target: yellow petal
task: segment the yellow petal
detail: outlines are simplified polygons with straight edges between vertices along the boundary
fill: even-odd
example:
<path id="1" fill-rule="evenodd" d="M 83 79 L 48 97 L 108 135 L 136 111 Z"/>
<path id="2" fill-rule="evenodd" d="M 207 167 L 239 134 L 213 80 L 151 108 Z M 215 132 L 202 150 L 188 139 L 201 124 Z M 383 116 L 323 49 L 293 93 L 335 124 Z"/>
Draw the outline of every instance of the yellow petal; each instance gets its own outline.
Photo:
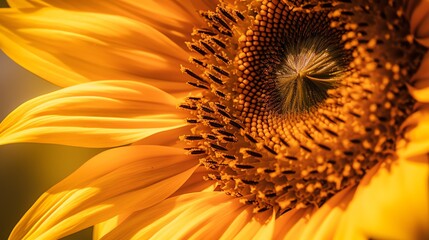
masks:
<path id="1" fill-rule="evenodd" d="M 41 7 L 39 6 L 60 8 L 70 10 L 103 13 L 131 18 L 149 25 L 156 29 L 165 35 L 186 51 L 188 51 L 188 47 L 184 43 L 189 40 L 194 27 L 199 27 L 204 26 L 204 20 L 199 13 L 200 10 L 214 10 L 217 4 L 217 1 L 208 0 L 190 1 L 158 0 L 150 0 L 140 1 L 128 0 L 106 1 L 89 0 L 76 4 L 72 1 L 50 0 L 9 0 L 8 2 L 13 7 L 18 8 Z M 233 0 L 229 0 L 225 2 L 233 2 Z"/>
<path id="2" fill-rule="evenodd" d="M 7 0 L 7 2 L 10 7 L 25 8 L 35 7 L 36 5 L 33 0 L 27 1 L 29 0 Z"/>
<path id="3" fill-rule="evenodd" d="M 410 24 L 411 29 L 411 33 L 413 33 L 417 41 L 421 44 L 427 47 L 429 47 L 429 1 L 425 0 L 422 0 L 417 3 L 413 3 L 413 8 L 411 9 Z"/>
<path id="4" fill-rule="evenodd" d="M 152 86 L 137 82 L 127 81 L 115 81 L 101 81 L 83 84 L 59 90 L 33 99 L 23 104 L 10 114 L 0 125 L 0 144 L 5 144 L 19 142 L 31 142 L 50 143 L 89 147 L 105 147 L 122 145 L 130 143 L 159 132 L 180 127 L 186 125 L 185 120 L 180 111 L 176 109 L 177 100 L 168 94 Z"/>
<path id="5" fill-rule="evenodd" d="M 185 42 L 189 40 L 190 35 L 194 26 L 203 26 L 203 19 L 198 13 L 199 10 L 204 10 L 215 9 L 217 2 L 211 0 L 189 1 L 159 0 L 150 0 L 140 1 L 128 0 L 106 1 L 89 0 L 77 3 L 72 1 L 50 0 L 34 0 L 30 1 L 22 0 L 9 0 L 9 4 L 13 7 L 18 8 L 24 8 L 42 6 L 52 7 L 78 11 L 82 11 L 104 13 L 121 16 L 134 19 L 150 25 L 158 30 L 167 36 L 183 48 L 187 49 Z"/>
<path id="6" fill-rule="evenodd" d="M 274 231 L 275 223 L 275 211 L 269 210 L 262 213 L 254 214 L 251 219 L 238 233 L 234 238 L 237 239 L 258 239 L 262 240 L 267 239 L 271 239 L 273 235 Z M 226 239 L 228 238 L 223 238 Z"/>
<path id="7" fill-rule="evenodd" d="M 47 80 L 60 86 L 68 86 L 83 82 L 108 79 L 124 79 L 140 81 L 150 84 L 171 93 L 182 93 L 194 89 L 190 86 L 186 85 L 181 77 L 180 64 L 189 57 L 188 53 L 159 31 L 147 24 L 125 17 L 97 13 L 72 11 L 53 8 L 43 8 L 21 12 L 15 9 L 0 9 L 0 46 L 5 53 L 20 65 Z"/>
<path id="8" fill-rule="evenodd" d="M 129 212 L 150 207 L 166 198 L 179 188 L 191 175 L 198 165 L 198 159 L 186 155 L 184 150 L 176 148 L 157 146 L 129 146 L 110 150 L 100 154 L 93 158 L 68 177 L 49 190 L 38 200 L 17 225 L 11 235 L 11 239 L 56 239 L 109 219 L 122 212 Z"/>
<path id="9" fill-rule="evenodd" d="M 207 181 L 203 179 L 210 174 L 216 173 L 212 170 L 210 170 L 203 166 L 200 166 L 193 174 L 176 192 L 171 195 L 171 197 L 196 192 L 210 192 L 214 191 L 215 187 L 215 183 L 212 182 L 214 181 Z"/>
<path id="10" fill-rule="evenodd" d="M 212 181 L 205 181 L 204 177 L 214 172 L 200 165 L 194 172 L 190 178 L 174 193 L 168 198 L 170 198 L 189 193 L 204 192 L 214 192 L 215 187 Z M 100 239 L 109 232 L 115 228 L 127 218 L 132 213 L 122 213 L 122 214 L 114 217 L 106 221 L 95 225 L 93 231 L 93 239 L 96 240 Z"/>
<path id="11" fill-rule="evenodd" d="M 133 145 L 161 145 L 166 146 L 185 147 L 187 146 L 185 142 L 180 140 L 179 137 L 190 133 L 193 126 L 191 125 L 186 125 L 184 126 L 160 132 L 144 138 L 138 141 L 133 143 Z"/>
<path id="12" fill-rule="evenodd" d="M 289 239 L 294 240 L 299 239 L 307 225 L 311 215 L 313 211 L 313 207 L 309 207 L 302 209 L 294 209 L 286 213 L 278 218 L 275 223 L 274 239 Z"/>
<path id="13" fill-rule="evenodd" d="M 429 87 L 421 88 L 417 88 L 409 86 L 409 91 L 414 98 L 415 99 L 420 102 L 422 102 L 429 103 Z"/>
<path id="14" fill-rule="evenodd" d="M 343 190 L 327 201 L 320 209 L 315 207 L 309 207 L 302 209 L 294 209 L 286 213 L 276 220 L 275 225 L 275 239 L 301 240 L 316 239 L 332 239 L 334 233 L 335 235 L 336 228 L 348 204 L 353 196 L 354 188 L 349 187 L 349 188 Z"/>
<path id="15" fill-rule="evenodd" d="M 186 2 L 182 2 L 171 0 L 147 0 L 143 2 L 130 0 L 104 1 L 89 0 L 77 4 L 71 1 L 51 0 L 8 0 L 9 5 L 14 8 L 31 8 L 43 6 L 44 7 L 51 7 L 82 11 L 87 11 L 107 13 L 117 15 L 121 15 L 145 21 L 151 21 L 158 22 L 157 25 L 161 25 L 161 21 L 164 21 L 166 25 L 171 25 L 171 26 L 183 23 L 191 24 L 202 23 L 203 21 L 198 12 L 200 10 L 214 10 L 217 4 L 217 1 L 205 0 Z"/>
<path id="16" fill-rule="evenodd" d="M 423 58 L 420 64 L 419 68 L 413 76 L 412 78 L 413 86 L 420 89 L 421 88 L 429 87 L 429 53 L 427 52 L 423 57 Z"/>
<path id="17" fill-rule="evenodd" d="M 330 199 L 319 209 L 315 210 L 315 213 L 311 217 L 308 223 L 302 232 L 300 239 L 304 240 L 309 239 L 333 239 L 339 224 L 349 203 L 353 197 L 355 188 L 353 187 L 349 187 L 343 190 Z"/>
<path id="18" fill-rule="evenodd" d="M 420 64 L 419 68 L 412 78 L 412 85 L 409 85 L 408 88 L 410 93 L 416 100 L 420 102 L 429 103 L 429 53 L 426 53 L 423 58 Z"/>
<path id="19" fill-rule="evenodd" d="M 273 229 L 274 223 L 272 211 L 254 214 L 252 212 L 253 207 L 248 205 L 243 204 L 237 199 L 226 195 L 222 192 L 201 192 L 185 194 L 170 198 L 150 208 L 134 213 L 126 219 L 102 239 L 207 239 L 233 239 L 231 238 L 225 238 L 225 232 L 232 232 L 228 229 L 233 228 L 233 237 L 240 233 L 248 239 L 258 239 L 258 234 L 263 234 L 265 239 L 269 239 Z M 245 215 L 244 221 L 240 221 L 240 225 L 232 224 L 238 217 Z"/>
<path id="20" fill-rule="evenodd" d="M 405 139 L 398 143 L 397 150 L 399 155 L 404 158 L 417 156 L 423 154 L 427 154 L 429 151 L 429 141 L 427 137 L 429 133 L 429 104 L 422 104 L 415 113 L 408 117 L 401 127 L 405 130 Z"/>
<path id="21" fill-rule="evenodd" d="M 129 217 L 131 213 L 123 213 L 120 215 L 118 215 L 112 218 L 100 223 L 97 223 L 93 228 L 93 240 L 99 240 L 101 239 L 120 224 L 127 218 Z"/>
<path id="22" fill-rule="evenodd" d="M 401 158 L 390 165 L 386 164 L 382 165 L 377 171 L 374 176 L 368 175 L 362 180 L 337 229 L 336 239 L 428 239 L 429 235 L 429 186 L 428 181 L 429 173 L 428 156 L 425 154 L 412 158 Z"/>

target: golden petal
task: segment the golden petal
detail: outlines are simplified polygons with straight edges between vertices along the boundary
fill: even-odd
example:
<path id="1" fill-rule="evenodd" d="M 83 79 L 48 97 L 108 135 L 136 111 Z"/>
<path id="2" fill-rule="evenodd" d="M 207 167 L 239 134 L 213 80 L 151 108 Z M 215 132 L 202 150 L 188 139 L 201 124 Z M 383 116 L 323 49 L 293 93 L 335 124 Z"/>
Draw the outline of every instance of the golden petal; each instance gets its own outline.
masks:
<path id="1" fill-rule="evenodd" d="M 152 86 L 138 82 L 126 81 L 100 81 L 82 84 L 57 91 L 35 98 L 23 104 L 10 114 L 0 125 L 0 144 L 5 144 L 19 142 L 29 142 L 50 143 L 88 147 L 108 147 L 122 145 L 131 143 L 156 133 L 184 126 L 186 123 L 180 111 L 176 109 L 177 100 L 170 95 Z"/>
<path id="2" fill-rule="evenodd" d="M 159 146 L 143 146 L 139 145 L 119 148 L 106 151 L 94 157 L 72 174 L 42 195 L 16 226 L 11 235 L 10 239 L 57 239 L 111 218 L 121 213 L 150 207 L 168 197 L 182 185 L 191 175 L 198 165 L 198 159 L 186 155 L 183 149 Z"/>
<path id="3" fill-rule="evenodd" d="M 335 234 L 346 209 L 349 203 L 353 197 L 356 187 L 349 187 L 336 194 L 334 197 L 333 197 L 319 209 L 315 211 L 307 225 L 303 230 L 300 239 L 333 239 Z"/>
<path id="4" fill-rule="evenodd" d="M 275 239 L 300 239 L 304 240 L 309 239 L 332 239 L 341 218 L 348 204 L 353 196 L 355 188 L 349 187 L 336 194 L 333 198 L 329 199 L 320 209 L 311 207 L 302 209 L 294 209 L 281 216 L 280 218 L 276 220 L 275 227 Z"/>
<path id="5" fill-rule="evenodd" d="M 420 89 L 429 88 L 429 53 L 426 53 L 423 58 L 420 64 L 419 68 L 412 78 L 412 86 L 415 88 Z"/>
<path id="6" fill-rule="evenodd" d="M 302 232 L 306 229 L 311 215 L 315 211 L 313 207 L 304 208 L 298 209 L 296 208 L 286 213 L 276 220 L 274 232 L 275 232 L 275 239 L 289 239 L 293 240 L 298 239 L 302 236 Z"/>
<path id="7" fill-rule="evenodd" d="M 313 212 L 313 207 L 309 207 L 302 209 L 293 209 L 281 216 L 276 220 L 274 234 L 274 239 L 290 239 L 292 240 L 299 239 L 307 225 L 312 212 Z"/>
<path id="8" fill-rule="evenodd" d="M 207 174 L 211 174 L 215 171 L 211 170 L 210 170 L 203 166 L 201 166 L 197 168 L 197 169 L 193 174 L 176 192 L 171 195 L 171 197 L 177 196 L 189 193 L 198 192 L 210 192 L 214 191 L 215 187 L 215 183 L 211 182 L 213 181 L 207 181 L 203 178 L 209 175 Z"/>
<path id="9" fill-rule="evenodd" d="M 258 239 L 262 240 L 267 239 L 272 239 L 274 231 L 275 223 L 275 211 L 269 210 L 262 213 L 254 214 L 251 219 L 238 233 L 234 238 L 239 239 Z M 227 237 L 222 239 L 228 239 Z"/>
<path id="10" fill-rule="evenodd" d="M 429 151 L 429 142 L 427 137 L 429 133 L 429 104 L 422 104 L 415 113 L 414 113 L 403 123 L 402 128 L 406 130 L 405 135 L 405 140 L 400 141 L 398 144 L 398 149 L 397 151 L 400 156 L 404 158 L 417 156 L 423 154 L 427 154 Z"/>
<path id="11" fill-rule="evenodd" d="M 200 166 L 195 171 L 189 179 L 174 193 L 168 198 L 170 198 L 189 193 L 204 192 L 213 192 L 215 187 L 212 182 L 202 179 L 209 174 L 213 172 L 202 166 Z M 115 228 L 120 224 L 128 217 L 130 216 L 132 212 L 128 213 L 123 213 L 108 220 L 104 222 L 99 223 L 94 226 L 93 235 L 93 239 L 96 240 L 100 239 L 109 232 Z"/>
<path id="12" fill-rule="evenodd" d="M 217 6 L 217 1 L 206 0 L 187 2 L 182 2 L 171 0 L 152 0 L 138 1 L 128 0 L 106 1 L 89 0 L 76 4 L 77 3 L 72 1 L 50 0 L 8 0 L 9 5 L 14 8 L 31 8 L 43 6 L 44 7 L 51 7 L 67 9 L 71 10 L 99 12 L 117 15 L 122 15 L 127 17 L 139 19 L 144 21 L 149 20 L 156 22 L 161 26 L 161 20 L 166 25 L 175 25 L 183 23 L 192 24 L 199 23 L 203 21 L 199 16 L 198 10 L 204 10 L 213 9 Z"/>
<path id="13" fill-rule="evenodd" d="M 0 46 L 5 53 L 19 64 L 36 74 L 49 81 L 60 86 L 66 86 L 89 81 L 109 79 L 124 79 L 140 81 L 150 84 L 171 93 L 178 93 L 189 92 L 192 88 L 183 83 L 183 79 L 175 77 L 180 73 L 179 65 L 190 56 L 187 52 L 158 30 L 147 24 L 125 17 L 98 13 L 73 11 L 53 8 L 43 8 L 21 12 L 15 9 L 1 9 L 0 20 L 2 24 L 0 28 Z"/>
<path id="14" fill-rule="evenodd" d="M 129 217 L 132 212 L 130 213 L 123 213 L 107 220 L 96 224 L 93 228 L 93 240 L 99 240 L 101 239 L 120 224 L 127 218 Z"/>
<path id="15" fill-rule="evenodd" d="M 130 0 L 105 1 L 89 0 L 77 4 L 72 1 L 50 0 L 8 0 L 9 4 L 15 8 L 28 8 L 41 6 L 59 8 L 77 11 L 95 12 L 116 15 L 134 19 L 149 25 L 153 27 L 171 39 L 187 51 L 187 47 L 184 41 L 188 41 L 189 36 L 194 26 L 202 25 L 203 20 L 199 15 L 198 10 L 215 9 L 217 2 L 209 0 L 191 1 L 155 0 L 136 1 Z"/>
<path id="16" fill-rule="evenodd" d="M 411 29 L 411 33 L 413 33 L 417 41 L 421 44 L 427 47 L 429 47 L 429 1 L 426 0 L 422 0 L 417 2 L 412 2 L 413 7 L 411 11 L 410 22 Z"/>
<path id="17" fill-rule="evenodd" d="M 268 211 L 256 214 L 252 213 L 252 206 L 245 205 L 239 202 L 239 200 L 226 195 L 221 192 L 199 192 L 180 195 L 176 197 L 170 198 L 150 208 L 135 213 L 131 215 L 110 232 L 102 239 L 116 239 L 120 238 L 131 239 L 198 239 L 209 237 L 215 239 L 232 239 L 225 236 L 226 232 L 233 233 L 230 237 L 236 237 L 240 234 L 248 239 L 259 239 L 262 234 L 264 239 L 269 239 L 274 227 L 274 221 L 272 211 Z M 240 218 L 239 225 L 231 224 Z M 222 222 L 217 220 L 222 218 Z"/>
<path id="18" fill-rule="evenodd" d="M 355 194 L 339 224 L 336 232 L 335 239 L 366 239 L 370 238 L 377 239 L 427 239 L 429 235 L 429 192 L 428 178 L 429 174 L 428 156 L 425 154 L 411 158 L 401 158 L 390 165 L 386 164 L 382 165 L 374 174 L 367 174 L 359 185 Z"/>
<path id="19" fill-rule="evenodd" d="M 169 146 L 182 147 L 186 147 L 186 144 L 182 142 L 179 138 L 184 135 L 189 134 L 193 126 L 191 125 L 187 125 L 180 127 L 160 132 L 144 138 L 140 140 L 133 143 L 133 145 L 158 145 Z"/>

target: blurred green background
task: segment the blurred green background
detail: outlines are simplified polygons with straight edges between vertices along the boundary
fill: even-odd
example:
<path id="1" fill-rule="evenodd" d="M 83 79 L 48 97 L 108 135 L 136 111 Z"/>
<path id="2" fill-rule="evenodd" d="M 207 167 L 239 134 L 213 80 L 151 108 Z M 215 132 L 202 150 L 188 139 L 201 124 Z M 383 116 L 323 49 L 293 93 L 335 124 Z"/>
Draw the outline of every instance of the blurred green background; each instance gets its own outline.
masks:
<path id="1" fill-rule="evenodd" d="M 86 149 L 54 145 L 24 143 L 26 144 L 12 144 L 0 147 L 0 239 L 6 239 L 13 227 L 19 220 L 22 215 L 26 212 L 42 193 L 76 169 L 88 159 L 102 150 L 98 149 Z M 7 57 L 4 53 L 0 51 L 0 120 L 4 119 L 5 116 L 22 103 L 32 98 L 55 90 L 59 88 L 39 78 L 16 64 Z M 69 240 L 78 239 L 91 239 L 92 229 L 88 229 L 81 232 L 65 238 Z M 4 0 L 0 0 L 0 6 L 5 7 L 6 5 Z"/>

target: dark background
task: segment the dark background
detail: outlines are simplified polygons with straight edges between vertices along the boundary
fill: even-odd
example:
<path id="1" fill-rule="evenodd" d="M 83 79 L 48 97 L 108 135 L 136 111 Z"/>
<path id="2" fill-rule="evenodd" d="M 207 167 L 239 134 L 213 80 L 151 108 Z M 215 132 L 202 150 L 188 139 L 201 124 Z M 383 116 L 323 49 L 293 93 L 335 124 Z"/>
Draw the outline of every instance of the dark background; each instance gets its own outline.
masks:
<path id="1" fill-rule="evenodd" d="M 7 238 L 13 227 L 19 220 L 26 211 L 37 199 L 42 193 L 76 169 L 84 162 L 97 153 L 101 151 L 100 149 L 89 149 L 70 147 L 56 145 L 23 143 L 21 144 L 11 144 L 0 147 L 0 240 Z M 4 119 L 5 116 L 22 103 L 34 97 L 59 89 L 59 88 L 39 78 L 16 64 L 7 57 L 4 53 L 0 51 L 0 120 Z M 91 239 L 92 233 L 91 228 L 65 238 L 63 238 L 69 240 L 80 239 Z M 7 7 L 5 0 L 0 0 L 0 7 Z"/>

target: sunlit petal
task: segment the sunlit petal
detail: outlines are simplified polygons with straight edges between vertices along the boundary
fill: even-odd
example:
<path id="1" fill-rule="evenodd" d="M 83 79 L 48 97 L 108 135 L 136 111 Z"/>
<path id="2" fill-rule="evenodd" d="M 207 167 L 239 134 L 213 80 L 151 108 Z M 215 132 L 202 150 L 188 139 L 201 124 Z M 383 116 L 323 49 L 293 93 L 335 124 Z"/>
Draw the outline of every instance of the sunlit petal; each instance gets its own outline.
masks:
<path id="1" fill-rule="evenodd" d="M 152 207 L 133 214 L 115 229 L 101 239 L 116 239 L 120 238 L 133 239 L 143 239 L 147 238 L 160 239 L 172 239 L 189 238 L 196 239 L 206 236 L 223 239 L 232 239 L 228 237 L 234 237 L 239 238 L 238 235 L 243 234 L 249 239 L 253 238 L 258 239 L 261 234 L 265 239 L 269 239 L 274 227 L 274 220 L 272 217 L 272 211 L 256 214 L 252 213 L 252 207 L 241 203 L 236 199 L 227 196 L 221 192 L 202 192 L 200 193 L 192 193 L 170 198 Z M 245 215 L 245 221 L 240 221 L 240 225 L 232 224 L 241 215 Z M 222 221 L 216 220 L 222 217 Z"/>
<path id="2" fill-rule="evenodd" d="M 423 45 L 427 47 L 429 47 L 429 1 L 425 0 L 420 0 L 422 1 L 417 1 L 415 2 L 411 1 L 412 5 L 412 10 L 411 17 L 410 21 L 411 33 L 413 33 L 417 41 Z"/>
<path id="3" fill-rule="evenodd" d="M 299 238 L 303 240 L 308 239 L 332 239 L 337 231 L 337 227 L 340 223 L 348 205 L 354 195 L 355 187 L 350 187 L 337 194 L 326 203 L 319 209 L 315 211 L 307 225 L 302 231 L 302 235 Z"/>
<path id="4" fill-rule="evenodd" d="M 0 46 L 5 53 L 19 64 L 36 74 L 49 81 L 60 86 L 68 86 L 78 83 L 97 80 L 110 79 L 126 79 L 140 81 L 150 84 L 171 93 L 189 92 L 192 88 L 183 83 L 183 79 L 176 76 L 180 74 L 179 66 L 188 56 L 187 52 L 162 33 L 149 25 L 126 17 L 88 12 L 81 12 L 50 8 L 44 8 L 20 12 L 14 9 L 1 9 L 0 20 L 2 24 L 0 28 Z"/>
<path id="5" fill-rule="evenodd" d="M 372 177 L 370 173 L 363 179 L 347 209 L 345 215 L 339 223 L 335 237 L 337 239 L 366 239 L 370 238 L 377 239 L 427 239 L 429 232 L 429 217 L 428 213 L 429 191 L 428 179 L 429 173 L 428 156 L 426 154 L 407 159 L 402 158 L 390 164 L 383 164 Z"/>
<path id="6" fill-rule="evenodd" d="M 186 124 L 184 118 L 176 108 L 177 100 L 168 94 L 152 86 L 137 82 L 127 81 L 115 81 L 101 81 L 83 84 L 67 88 L 32 99 L 19 107 L 6 118 L 0 125 L 0 144 L 19 142 L 34 142 L 62 144 L 75 146 L 96 147 L 105 147 L 122 145 L 130 143 L 159 132 L 180 127 Z"/>
<path id="7" fill-rule="evenodd" d="M 429 133 L 429 105 L 426 104 L 419 107 L 417 111 L 409 117 L 404 123 L 402 127 L 407 130 L 405 135 L 406 139 L 399 142 L 398 145 L 398 153 L 403 157 L 412 157 L 428 153 L 429 151 L 429 142 L 427 137 Z"/>
<path id="8" fill-rule="evenodd" d="M 119 213 L 146 208 L 151 206 L 166 198 L 179 188 L 191 175 L 198 165 L 198 159 L 186 155 L 183 149 L 158 146 L 129 146 L 106 151 L 94 157 L 71 175 L 46 192 L 33 206 L 26 214 L 18 224 L 11 235 L 11 239 L 33 239 L 38 237 L 42 239 L 56 239 L 111 218 Z"/>
<path id="9" fill-rule="evenodd" d="M 214 184 L 210 181 L 205 181 L 203 178 L 214 171 L 209 170 L 202 166 L 200 166 L 194 172 L 190 178 L 174 193 L 168 198 L 170 198 L 189 193 L 204 192 L 214 192 Z M 115 228 L 130 216 L 132 212 L 128 213 L 123 213 L 108 220 L 104 222 L 99 223 L 94 226 L 93 233 L 93 238 L 96 240 L 100 239 L 109 232 Z"/>
<path id="10" fill-rule="evenodd" d="M 196 192 L 210 192 L 215 190 L 215 184 L 211 181 L 207 181 L 203 179 L 210 174 L 211 174 L 215 171 L 207 169 L 203 166 L 200 166 L 193 174 L 176 192 L 171 195 L 171 197 Z"/>
<path id="11" fill-rule="evenodd" d="M 313 207 L 309 207 L 302 209 L 293 209 L 278 218 L 275 223 L 274 239 L 290 239 L 292 240 L 299 239 L 305 229 L 308 224 L 308 222 L 313 211 Z"/>

